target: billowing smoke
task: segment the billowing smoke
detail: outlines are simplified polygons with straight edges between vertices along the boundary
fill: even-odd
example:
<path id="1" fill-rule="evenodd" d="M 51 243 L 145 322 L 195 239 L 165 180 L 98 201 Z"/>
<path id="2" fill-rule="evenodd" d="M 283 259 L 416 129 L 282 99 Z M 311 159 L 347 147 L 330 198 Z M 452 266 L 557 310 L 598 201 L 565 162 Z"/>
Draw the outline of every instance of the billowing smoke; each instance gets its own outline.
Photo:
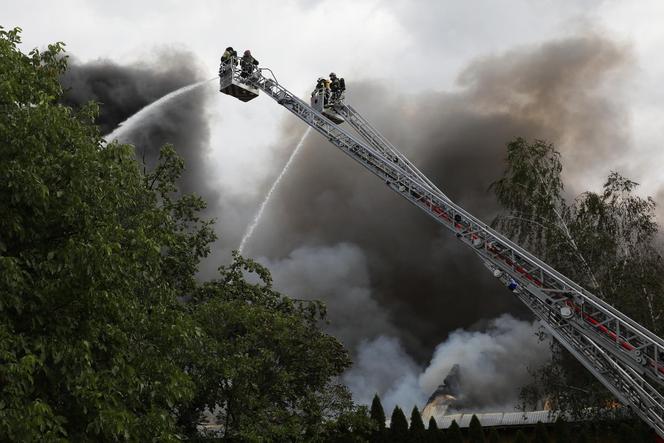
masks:
<path id="1" fill-rule="evenodd" d="M 70 60 L 68 70 L 60 81 L 66 91 L 62 101 L 69 106 L 78 107 L 92 100 L 100 103 L 100 114 L 97 121 L 103 134 L 108 134 L 121 123 L 149 104 L 175 90 L 210 77 L 199 66 L 193 55 L 187 52 L 168 50 L 162 50 L 155 53 L 154 59 L 144 61 L 139 64 L 124 65 L 102 59 L 86 63 L 78 62 L 75 58 Z M 180 189 L 185 193 L 194 193 L 204 198 L 207 204 L 204 216 L 214 218 L 223 212 L 224 207 L 219 188 L 214 181 L 215 172 L 209 165 L 210 135 L 206 104 L 211 97 L 215 97 L 215 85 L 207 84 L 174 98 L 152 112 L 125 134 L 120 141 L 134 144 L 138 158 L 150 168 L 156 164 L 161 147 L 167 143 L 172 144 L 185 163 L 185 170 L 179 182 Z M 210 272 L 218 267 L 220 257 L 213 252 L 212 257 L 217 263 L 203 268 Z"/>
<path id="2" fill-rule="evenodd" d="M 455 365 L 459 365 L 459 381 L 457 401 L 453 405 L 455 409 L 477 411 L 481 409 L 499 411 L 512 410 L 518 404 L 518 393 L 514 386 L 523 386 L 531 380 L 529 370 L 538 367 L 548 359 L 549 355 L 548 343 L 539 340 L 537 334 L 539 323 L 518 320 L 509 315 L 503 315 L 487 323 L 487 327 L 482 331 L 458 330 L 451 333 L 446 341 L 437 346 L 430 364 L 419 378 L 419 387 L 426 393 L 432 393 Z"/>
<path id="3" fill-rule="evenodd" d="M 409 355 L 398 336 L 405 333 L 396 329 L 388 317 L 386 309 L 378 305 L 373 295 L 366 258 L 361 249 L 355 245 L 344 243 L 328 247 L 303 247 L 294 251 L 285 259 L 278 261 L 261 260 L 271 270 L 276 288 L 298 299 L 317 299 L 326 301 L 330 322 L 326 327 L 329 332 L 340 338 L 353 353 L 354 366 L 343 375 L 343 380 L 353 391 L 356 401 L 369 404 L 375 393 L 380 393 L 384 407 L 389 411 L 397 404 L 409 410 L 415 405 L 421 407 L 455 364 L 460 368 L 460 395 L 454 407 L 465 409 L 494 408 L 512 410 L 517 404 L 517 387 L 525 384 L 530 379 L 527 369 L 539 366 L 548 357 L 548 343 L 540 342 L 536 334 L 539 324 L 515 319 L 509 315 L 503 315 L 493 320 L 477 322 L 467 330 L 460 329 L 452 332 L 445 341 L 437 346 L 432 359 L 424 369 Z"/>
<path id="4" fill-rule="evenodd" d="M 538 323 L 518 320 L 509 315 L 503 315 L 482 326 L 481 330 L 457 330 L 452 332 L 444 342 L 438 345 L 428 366 L 423 370 L 416 365 L 395 339 L 382 336 L 359 345 L 354 367 L 343 378 L 355 394 L 357 400 L 368 403 L 376 392 L 382 393 L 382 403 L 389 412 L 396 404 L 409 411 L 416 404 L 421 410 L 427 399 L 443 381 L 456 364 L 459 369 L 458 394 L 451 408 L 458 411 L 509 411 L 518 406 L 518 388 L 531 381 L 529 370 L 540 366 L 549 356 L 548 344 L 537 337 Z"/>
<path id="5" fill-rule="evenodd" d="M 93 100 L 101 104 L 101 112 L 97 121 L 102 134 L 108 134 L 119 124 L 148 104 L 174 90 L 202 79 L 201 71 L 192 54 L 180 51 L 160 51 L 155 54 L 155 58 L 138 64 L 122 65 L 109 60 L 101 59 L 87 63 L 81 63 L 75 58 L 70 58 L 68 68 L 61 81 L 66 93 L 63 100 L 66 105 L 77 107 Z M 193 104 L 200 103 L 200 96 Z M 183 132 L 174 128 L 173 132 Z M 202 133 L 204 142 L 207 137 Z M 204 108 L 199 107 L 199 113 Z"/>
<path id="6" fill-rule="evenodd" d="M 328 332 L 339 338 L 352 352 L 354 367 L 344 375 L 343 380 L 349 386 L 358 402 L 369 403 L 376 393 L 382 394 L 384 404 L 392 407 L 398 403 L 403 406 L 421 404 L 422 396 L 416 380 L 421 369 L 406 351 L 397 335 L 401 335 L 388 318 L 386 309 L 378 304 L 372 293 L 369 271 L 365 255 L 356 245 L 342 243 L 328 247 L 305 247 L 295 250 L 285 259 L 278 261 L 261 260 L 271 271 L 276 289 L 299 299 L 316 299 L 325 301 L 328 308 L 329 324 L 324 325 Z"/>
<path id="7" fill-rule="evenodd" d="M 265 260 L 264 264 L 271 270 L 275 286 L 281 291 L 296 299 L 316 299 L 326 301 L 329 319 L 328 330 L 350 348 L 355 349 L 359 343 L 382 334 L 396 334 L 396 330 L 390 321 L 384 308 L 379 305 L 373 296 L 366 258 L 362 250 L 355 245 L 343 243 L 327 247 L 315 247 L 307 246 L 297 249 L 282 260 L 276 261 Z"/>
<path id="8" fill-rule="evenodd" d="M 377 391 L 388 408 L 398 403 L 405 407 L 424 402 L 454 364 L 459 364 L 464 384 L 464 405 L 481 408 L 512 406 L 519 386 L 527 380 L 525 365 L 537 365 L 546 354 L 533 336 L 536 328 L 528 311 L 487 272 L 472 251 L 466 250 L 449 234 L 320 137 L 312 133 L 295 160 L 246 249 L 246 255 L 257 256 L 272 269 L 277 287 L 293 297 L 322 299 L 328 303 L 330 330 L 346 343 L 356 364 L 344 377 L 359 401 L 368 402 Z M 415 95 L 374 82 L 346 78 L 349 89 L 347 99 L 452 198 L 488 222 L 500 209 L 486 188 L 503 172 L 504 145 L 516 136 L 547 139 L 562 150 L 569 180 L 576 184 L 584 173 L 604 174 L 597 164 L 616 169 L 618 158 L 628 144 L 627 112 L 621 102 L 629 51 L 609 41 L 594 35 L 563 39 L 476 60 L 460 74 L 457 91 L 449 92 L 432 91 Z M 140 152 L 152 156 L 163 142 L 172 142 L 188 164 L 183 190 L 196 192 L 209 202 L 209 214 L 221 218 L 221 230 L 229 230 L 222 220 L 235 220 L 230 229 L 240 229 L 218 241 L 217 248 L 224 251 L 236 246 L 259 201 L 253 196 L 226 195 L 210 184 L 214 175 L 207 165 L 208 125 L 203 104 L 211 92 L 202 88 L 179 98 L 176 106 L 165 108 L 130 138 Z M 159 65 L 124 67 L 102 62 L 75 66 L 64 82 L 73 87 L 69 100 L 78 103 L 94 97 L 103 102 L 102 121 L 104 133 L 158 96 L 203 78 L 181 56 L 164 57 Z M 303 130 L 290 115 L 285 122 L 283 139 L 275 141 L 275 151 L 284 156 L 274 163 L 275 178 Z M 219 265 L 218 256 L 211 259 L 211 269 Z M 268 182 L 256 186 L 269 189 Z"/>
<path id="9" fill-rule="evenodd" d="M 624 152 L 627 136 L 627 115 L 620 102 L 621 80 L 626 75 L 623 65 L 628 56 L 625 49 L 597 36 L 583 36 L 550 42 L 474 61 L 459 77 L 459 89 L 454 92 L 431 92 L 415 96 L 379 84 L 354 82 L 347 78 L 348 100 L 453 199 L 488 222 L 499 208 L 487 189 L 504 171 L 505 144 L 517 136 L 548 139 L 561 149 L 572 180 L 595 169 L 597 164 Z M 477 259 L 450 235 L 317 135 L 308 139 L 265 216 L 265 222 L 247 249 L 248 254 L 263 255 L 275 261 L 304 246 L 328 246 L 344 242 L 356 245 L 365 253 L 373 296 L 386 310 L 407 352 L 421 365 L 431 357 L 431 351 L 453 331 L 481 320 L 495 318 L 507 312 L 521 319 L 531 318 L 518 301 L 504 292 Z M 345 316 L 353 319 L 355 313 L 350 309 Z"/>
<path id="10" fill-rule="evenodd" d="M 276 273 L 275 281 L 288 291 L 298 282 L 307 281 L 313 297 L 325 299 L 331 307 L 331 330 L 344 339 L 354 355 L 355 366 L 343 377 L 358 401 L 369 402 L 375 392 L 382 396 L 386 410 L 398 403 L 407 408 L 414 404 L 422 405 L 454 364 L 460 364 L 464 394 L 458 407 L 473 409 L 512 409 L 517 403 L 518 388 L 529 380 L 527 367 L 537 367 L 548 355 L 547 344 L 536 341 L 536 325 L 520 303 L 499 286 L 472 253 L 459 246 L 456 240 L 319 137 L 308 140 L 265 217 L 268 221 L 256 235 L 247 252 L 263 255 Z M 621 83 L 628 73 L 623 65 L 630 56 L 625 49 L 595 35 L 561 40 L 474 61 L 459 77 L 459 91 L 447 93 L 437 92 L 414 96 L 376 84 L 350 82 L 348 99 L 452 198 L 480 217 L 490 220 L 499 208 L 486 188 L 502 174 L 505 144 L 517 136 L 550 140 L 563 152 L 568 182 L 587 181 L 589 173 L 605 174 L 597 165 L 615 160 L 628 144 L 627 116 L 621 103 Z M 363 252 L 368 284 L 361 301 L 370 293 L 369 311 L 360 309 L 345 296 L 317 290 L 316 282 L 329 268 L 336 277 L 340 266 L 332 256 L 312 269 L 303 258 L 297 266 L 294 259 L 305 251 L 333 251 L 341 242 Z M 348 263 L 346 278 L 337 278 L 339 293 L 353 294 L 345 285 L 362 267 L 340 253 L 337 258 Z M 388 332 L 368 335 L 376 318 Z M 280 272 L 282 260 L 289 263 L 290 275 Z M 374 315 L 376 305 L 384 309 L 382 315 Z M 463 330 L 474 324 L 477 330 Z"/>
<path id="11" fill-rule="evenodd" d="M 145 106 L 168 93 L 204 78 L 192 55 L 184 52 L 159 52 L 153 62 L 127 66 L 104 60 L 82 63 L 71 60 L 67 71 L 61 81 L 66 91 L 63 102 L 76 108 L 92 99 L 100 103 L 101 111 L 98 121 L 102 133 L 107 134 L 119 124 Z M 209 184 L 212 171 L 207 170 L 205 160 L 209 145 L 209 128 L 205 113 L 205 104 L 211 91 L 200 88 L 174 99 L 165 106 L 158 108 L 126 135 L 126 141 L 135 145 L 138 157 L 146 162 L 149 167 L 153 165 L 158 157 L 161 146 L 171 142 L 185 161 L 186 170 L 180 184 L 185 193 L 195 192 L 207 199 L 208 205 L 214 205 L 219 197 Z M 216 212 L 212 206 L 211 213 Z"/>
<path id="12" fill-rule="evenodd" d="M 419 376 L 421 369 L 406 352 L 398 339 L 392 337 L 380 336 L 374 339 L 362 342 L 354 355 L 354 366 L 344 374 L 343 380 L 353 393 L 355 400 L 360 403 L 370 404 L 374 395 L 378 392 L 381 396 L 381 403 L 388 414 L 398 405 L 406 411 L 410 411 L 415 404 L 421 409 L 429 393 L 424 392 L 419 385 Z"/>

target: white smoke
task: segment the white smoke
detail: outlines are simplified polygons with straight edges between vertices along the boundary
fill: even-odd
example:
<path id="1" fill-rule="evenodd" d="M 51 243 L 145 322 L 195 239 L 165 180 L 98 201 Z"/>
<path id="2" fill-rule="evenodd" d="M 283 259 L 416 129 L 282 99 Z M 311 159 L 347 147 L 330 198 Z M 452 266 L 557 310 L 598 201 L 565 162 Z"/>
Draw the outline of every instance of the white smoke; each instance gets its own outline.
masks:
<path id="1" fill-rule="evenodd" d="M 548 342 L 540 341 L 537 336 L 539 321 L 529 322 L 518 320 L 509 315 L 503 315 L 491 321 L 485 331 L 472 332 L 464 330 L 457 330 L 451 333 L 447 340 L 437 346 L 429 367 L 419 376 L 419 386 L 425 392 L 432 393 L 452 368 L 454 364 L 459 364 L 461 389 L 460 404 L 464 409 L 505 411 L 513 409 L 517 405 L 519 388 L 532 380 L 527 368 L 540 367 L 549 357 Z"/>
<path id="2" fill-rule="evenodd" d="M 442 382 L 456 363 L 460 366 L 460 395 L 455 406 L 459 410 L 482 411 L 512 411 L 518 404 L 518 389 L 532 380 L 527 368 L 537 368 L 549 358 L 548 344 L 539 340 L 537 335 L 539 323 L 518 320 L 508 315 L 503 315 L 489 322 L 485 330 L 479 331 L 456 330 L 449 335 L 448 339 L 437 346 L 429 366 L 422 371 L 404 350 L 397 338 L 383 336 L 361 343 L 357 350 L 353 366 L 343 378 L 353 393 L 356 401 L 368 404 L 376 392 L 380 395 L 384 408 L 389 413 L 397 405 L 407 412 L 417 405 L 422 410 L 428 398 Z"/>
<path id="3" fill-rule="evenodd" d="M 344 375 L 343 380 L 353 393 L 356 403 L 370 404 L 374 395 L 378 393 L 386 413 L 389 414 L 396 405 L 403 407 L 422 404 L 427 398 L 419 388 L 418 379 L 421 369 L 405 351 L 397 338 L 393 337 L 380 336 L 373 340 L 362 342 L 356 352 L 353 367 Z"/>
<path id="4" fill-rule="evenodd" d="M 356 402 L 368 405 L 377 392 L 388 415 L 397 404 L 408 413 L 416 404 L 421 410 L 427 399 L 442 382 L 454 364 L 460 365 L 460 381 L 462 394 L 459 399 L 461 408 L 477 411 L 481 410 L 510 411 L 517 405 L 519 388 L 532 380 L 527 369 L 537 367 L 546 361 L 549 355 L 548 344 L 537 338 L 539 323 L 518 320 L 509 315 L 503 315 L 487 322 L 481 330 L 471 331 L 461 329 L 453 331 L 446 340 L 437 346 L 427 368 L 421 368 L 406 351 L 396 329 L 391 322 L 388 313 L 377 301 L 372 293 L 366 258 L 361 249 L 353 244 L 342 243 L 332 246 L 305 246 L 292 251 L 286 259 L 273 261 L 264 258 L 259 260 L 270 269 L 276 289 L 294 298 L 323 300 L 327 304 L 329 324 L 326 329 L 341 340 L 351 352 L 354 364 L 341 378 L 353 393 Z"/>
<path id="5" fill-rule="evenodd" d="M 326 302 L 329 322 L 327 331 L 341 340 L 351 353 L 355 365 L 342 376 L 343 380 L 353 393 L 356 403 L 369 404 L 376 393 L 380 395 L 385 408 L 390 411 L 397 404 L 421 404 L 426 398 L 418 388 L 418 377 L 421 369 L 404 349 L 386 310 L 379 304 L 372 294 L 366 257 L 358 246 L 348 243 L 341 243 L 333 246 L 302 247 L 291 252 L 287 258 L 279 261 L 259 260 L 270 268 L 276 289 L 294 298 L 307 299 L 315 298 Z"/>

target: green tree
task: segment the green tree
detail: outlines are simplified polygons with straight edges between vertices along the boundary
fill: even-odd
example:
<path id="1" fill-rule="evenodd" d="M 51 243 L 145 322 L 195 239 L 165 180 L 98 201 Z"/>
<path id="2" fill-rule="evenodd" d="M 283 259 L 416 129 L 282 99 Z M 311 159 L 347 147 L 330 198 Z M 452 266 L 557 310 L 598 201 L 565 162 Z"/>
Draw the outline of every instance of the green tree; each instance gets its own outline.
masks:
<path id="1" fill-rule="evenodd" d="M 425 429 L 421 415 L 417 406 L 414 406 L 411 415 L 410 426 L 409 431 L 410 441 L 415 442 L 424 442 L 426 439 L 426 434 Z"/>
<path id="2" fill-rule="evenodd" d="M 272 290 L 270 274 L 267 269 L 236 254 L 234 262 L 228 266 L 220 268 L 220 278 L 203 284 L 193 293 L 192 300 L 187 306 L 201 333 L 200 349 L 192 349 L 188 357 L 187 366 L 197 388 L 195 398 L 181 420 L 182 426 L 202 421 L 204 410 L 217 410 L 216 418 L 223 427 L 223 434 L 226 438 L 249 440 L 269 437 L 274 440 L 315 439 L 323 430 L 324 422 L 352 409 L 352 403 L 347 389 L 330 381 L 349 366 L 350 360 L 339 342 L 318 328 L 319 321 L 324 319 L 324 306 L 318 302 L 295 301 Z M 258 283 L 249 283 L 243 277 L 251 273 L 258 279 Z"/>
<path id="3" fill-rule="evenodd" d="M 635 194 L 637 184 L 612 171 L 601 192 L 584 192 L 571 202 L 566 199 L 561 177 L 562 167 L 560 155 L 552 145 L 539 141 L 529 143 L 520 138 L 508 144 L 507 168 L 503 177 L 492 185 L 500 203 L 507 210 L 493 221 L 497 229 L 511 237 L 556 269 L 590 290 L 659 335 L 663 332 L 664 298 L 655 296 L 664 290 L 664 264 L 656 241 L 657 227 L 652 198 L 644 199 Z M 579 418 L 602 413 L 608 409 L 596 407 L 613 401 L 612 395 L 561 346 L 554 342 L 550 362 L 534 374 L 536 381 L 521 392 L 524 406 L 534 407 L 541 398 L 548 398 L 555 409 L 567 411 Z"/>
<path id="4" fill-rule="evenodd" d="M 384 440 L 385 434 L 385 423 L 386 419 L 382 405 L 378 394 L 375 394 L 370 409 L 370 418 L 374 423 L 376 428 L 372 436 L 372 441 L 378 442 Z"/>
<path id="5" fill-rule="evenodd" d="M 481 423 L 480 422 L 476 415 L 473 414 L 469 425 L 468 434 L 470 442 L 475 443 L 485 443 L 485 438 Z"/>
<path id="6" fill-rule="evenodd" d="M 333 382 L 351 362 L 339 342 L 317 329 L 326 312 L 323 305 L 314 301 L 297 301 L 273 291 L 268 270 L 236 255 L 232 264 L 221 268 L 218 279 L 200 283 L 196 278 L 199 261 L 205 256 L 214 237 L 210 221 L 199 219 L 198 212 L 206 206 L 200 198 L 179 193 L 176 184 L 184 165 L 171 146 L 163 149 L 158 167 L 143 174 L 132 147 L 116 143 L 105 144 L 95 124 L 98 108 L 93 103 L 75 111 L 59 103 L 62 91 L 57 79 L 67 66 L 61 43 L 25 55 L 18 49 L 20 29 L 0 32 L 0 203 L 0 441 L 172 441 L 198 438 L 197 428 L 207 411 L 215 414 L 221 427 L 218 435 L 228 440 L 271 441 L 307 441 L 344 436 L 362 441 L 373 427 L 364 408 L 354 407 L 347 389 Z M 246 274 L 254 274 L 256 283 L 247 283 Z"/>
<path id="7" fill-rule="evenodd" d="M 428 442 L 433 443 L 443 441 L 443 435 L 441 431 L 438 427 L 435 417 L 431 416 L 428 423 L 428 427 L 426 433 Z"/>
<path id="8" fill-rule="evenodd" d="M 370 409 L 370 416 L 372 420 L 376 423 L 377 427 L 381 430 L 385 429 L 385 422 L 386 420 L 384 412 L 379 396 L 375 393 Z"/>
<path id="9" fill-rule="evenodd" d="M 175 405 L 184 403 L 193 395 L 193 384 L 177 361 L 178 351 L 189 347 L 192 328 L 176 297 L 194 281 L 182 274 L 204 255 L 212 235 L 209 225 L 196 219 L 193 213 L 203 202 L 186 196 L 176 200 L 167 195 L 168 183 L 157 178 L 150 182 L 140 174 L 131 146 L 112 144 L 106 147 L 94 123 L 97 109 L 91 104 L 77 112 L 56 103 L 61 93 L 58 76 L 67 67 L 61 44 L 50 45 L 45 52 L 34 50 L 26 55 L 17 50 L 21 31 L 0 29 L 0 70 L 3 74 L 0 90 L 0 207 L 0 302 L 0 355 L 3 363 L 0 367 L 0 440 L 24 441 L 69 439 L 76 440 L 154 439 L 166 441 L 175 440 Z M 178 165 L 167 160 L 163 171 L 172 174 Z"/>
<path id="10" fill-rule="evenodd" d="M 664 279 L 660 272 L 653 277 L 649 271 L 661 271 L 664 267 L 661 262 L 656 237 L 658 227 L 655 221 L 655 202 L 650 198 L 643 199 L 634 193 L 638 184 L 614 172 L 610 173 L 600 193 L 584 192 L 571 202 L 566 201 L 561 174 L 563 168 L 560 155 L 551 144 L 540 141 L 529 143 L 520 138 L 508 144 L 507 168 L 503 177 L 492 185 L 499 201 L 508 213 L 498 217 L 495 222 L 497 227 L 564 273 L 595 292 L 610 303 L 616 305 L 657 334 L 664 331 L 661 320 L 664 313 L 664 300 L 656 296 L 664 287 Z"/>
<path id="11" fill-rule="evenodd" d="M 491 428 L 488 434 L 488 438 L 487 439 L 489 443 L 499 443 L 501 440 L 499 435 L 495 428 Z"/>
<path id="12" fill-rule="evenodd" d="M 447 441 L 451 443 L 463 443 L 464 440 L 463 434 L 455 419 L 453 420 L 450 426 L 446 432 Z"/>
<path id="13" fill-rule="evenodd" d="M 335 420 L 326 420 L 324 423 L 324 430 L 321 435 L 316 438 L 320 441 L 344 443 L 363 442 L 371 441 L 376 429 L 375 423 L 369 418 L 367 409 L 364 405 L 348 410 L 344 411 L 336 416 Z"/>
<path id="14" fill-rule="evenodd" d="M 402 410 L 399 406 L 395 406 L 391 416 L 389 436 L 390 441 L 408 441 L 408 423 L 406 419 L 405 415 Z"/>

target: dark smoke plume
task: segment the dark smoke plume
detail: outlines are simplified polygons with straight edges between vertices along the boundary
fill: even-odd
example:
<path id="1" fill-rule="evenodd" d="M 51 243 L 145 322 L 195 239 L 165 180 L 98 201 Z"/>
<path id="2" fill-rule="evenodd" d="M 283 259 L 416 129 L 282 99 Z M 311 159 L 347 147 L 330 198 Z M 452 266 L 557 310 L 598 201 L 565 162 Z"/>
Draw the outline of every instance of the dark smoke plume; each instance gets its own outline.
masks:
<path id="1" fill-rule="evenodd" d="M 107 60 L 99 60 L 87 63 L 81 63 L 73 59 L 61 80 L 66 92 L 63 98 L 65 104 L 76 107 L 93 100 L 100 104 L 100 114 L 97 120 L 102 134 L 108 134 L 121 123 L 147 105 L 163 96 L 184 86 L 200 81 L 205 77 L 192 54 L 176 51 L 158 52 L 154 62 L 131 65 L 123 65 Z M 185 162 L 185 170 L 178 185 L 184 193 L 196 193 L 206 200 L 208 207 L 204 215 L 211 218 L 220 212 L 218 205 L 219 193 L 212 183 L 213 171 L 208 168 L 206 156 L 209 152 L 209 130 L 205 106 L 208 99 L 211 95 L 209 90 L 201 87 L 173 99 L 153 112 L 129 131 L 121 141 L 133 144 L 136 148 L 137 157 L 149 167 L 153 166 L 158 158 L 160 149 L 165 143 L 171 143 Z"/>
<path id="2" fill-rule="evenodd" d="M 130 65 L 121 65 L 109 60 L 101 59 L 87 63 L 81 63 L 74 57 L 70 58 L 67 71 L 62 77 L 61 82 L 66 92 L 63 99 L 64 104 L 78 108 L 92 99 L 101 105 L 101 112 L 97 122 L 103 134 L 108 134 L 122 122 L 148 104 L 170 92 L 197 81 L 202 80 L 198 66 L 192 54 L 181 52 L 163 52 L 158 53 L 152 63 L 145 63 Z"/>
<path id="3" fill-rule="evenodd" d="M 344 379 L 363 398 L 388 391 L 393 401 L 424 401 L 441 381 L 449 367 L 434 371 L 429 364 L 434 348 L 443 349 L 451 332 L 474 325 L 474 332 L 490 331 L 504 312 L 521 319 L 531 319 L 527 310 L 494 280 L 471 251 L 467 251 L 449 234 L 320 137 L 312 133 L 284 179 L 245 253 L 258 256 L 273 269 L 276 286 L 294 297 L 324 299 L 330 307 L 330 329 L 348 345 L 359 363 Z M 620 89 L 630 52 L 598 36 L 584 36 L 550 42 L 476 60 L 461 73 L 455 92 L 431 92 L 414 96 L 370 81 L 358 82 L 348 78 L 348 100 L 454 200 L 487 222 L 500 210 L 486 188 L 503 173 L 504 145 L 516 136 L 553 141 L 561 151 L 572 184 L 582 174 L 617 160 L 628 144 L 627 116 L 621 103 Z M 211 187 L 205 158 L 208 147 L 208 124 L 204 114 L 205 93 L 202 89 L 179 98 L 176 106 L 168 106 L 130 138 L 140 153 L 154 154 L 162 143 L 172 142 L 188 163 L 183 189 L 204 196 L 210 207 L 208 214 L 237 222 L 244 213 L 247 219 L 238 226 L 242 232 L 258 202 L 225 195 Z M 64 82 L 73 88 L 67 99 L 76 104 L 94 98 L 103 102 L 101 122 L 105 132 L 148 103 L 174 89 L 202 78 L 182 60 L 167 66 L 125 67 L 103 62 L 75 66 Z M 284 138 L 275 142 L 275 150 L 284 156 L 275 166 L 275 178 L 302 131 L 302 125 L 289 116 L 284 125 Z M 216 248 L 225 251 L 237 247 L 241 231 L 219 241 Z M 496 351 L 495 367 L 504 368 L 513 362 L 512 356 Z M 527 335 L 535 326 L 514 320 L 514 331 Z M 535 348 L 520 357 L 524 364 L 540 361 Z M 488 402 L 495 405 L 497 391 L 490 391 L 491 378 L 485 386 Z M 504 371 L 493 380 L 504 384 L 511 382 Z M 476 392 L 472 404 L 482 405 L 482 392 Z M 500 396 L 518 385 L 501 387 Z M 220 264 L 218 256 L 212 258 L 211 269 Z M 466 364 L 463 371 L 471 375 L 475 369 Z M 266 191 L 271 183 L 258 183 Z"/>
<path id="4" fill-rule="evenodd" d="M 154 166 L 162 146 L 170 142 L 185 162 L 185 169 L 179 183 L 181 191 L 185 193 L 194 193 L 204 198 L 208 206 L 202 215 L 206 218 L 220 219 L 226 230 L 240 232 L 244 227 L 245 220 L 237 221 L 237 214 L 248 214 L 255 202 L 226 196 L 215 181 L 216 171 L 210 166 L 209 157 L 212 149 L 220 149 L 210 145 L 210 131 L 207 105 L 210 100 L 218 98 L 215 83 L 211 82 L 170 100 L 154 111 L 124 135 L 121 141 L 135 145 L 138 159 L 145 162 L 148 167 Z M 157 52 L 155 58 L 140 64 L 128 65 L 119 64 L 109 60 L 99 60 L 88 63 L 70 62 L 68 70 L 61 81 L 67 91 L 63 102 L 75 107 L 92 100 L 100 102 L 100 115 L 98 121 L 102 134 L 108 134 L 121 123 L 144 107 L 173 91 L 210 77 L 210 73 L 205 73 L 191 53 L 170 50 Z M 200 274 L 202 278 L 209 278 L 214 276 L 219 265 L 228 260 L 229 250 L 237 247 L 238 240 L 233 236 L 229 239 L 221 236 L 217 225 L 217 233 L 220 238 L 212 245 L 212 253 L 201 265 Z"/>
<path id="5" fill-rule="evenodd" d="M 486 188 L 502 174 L 505 144 L 517 136 L 548 139 L 561 149 L 572 176 L 616 157 L 626 145 L 626 115 L 618 101 L 618 93 L 606 94 L 621 78 L 622 66 L 628 55 L 624 49 L 595 35 L 565 39 L 474 61 L 459 77 L 459 92 L 433 92 L 413 97 L 369 82 L 358 84 L 349 79 L 349 100 L 454 200 L 488 222 L 499 208 Z M 317 136 L 308 140 L 265 218 L 270 220 L 257 234 L 247 252 L 264 255 L 273 260 L 285 257 L 298 247 L 332 245 L 342 242 L 358 245 L 366 256 L 374 298 L 387 309 L 409 353 L 423 363 L 431 356 L 431 350 L 453 330 L 509 312 L 527 319 L 525 308 L 503 291 L 471 252 L 464 250 L 450 234 L 390 191 L 374 177 Z"/>

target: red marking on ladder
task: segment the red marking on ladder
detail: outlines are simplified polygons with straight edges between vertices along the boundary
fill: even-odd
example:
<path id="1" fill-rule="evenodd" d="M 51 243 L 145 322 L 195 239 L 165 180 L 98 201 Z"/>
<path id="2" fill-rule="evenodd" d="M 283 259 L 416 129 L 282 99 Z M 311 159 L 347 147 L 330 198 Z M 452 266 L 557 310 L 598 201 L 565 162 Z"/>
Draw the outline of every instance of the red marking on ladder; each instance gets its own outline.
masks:
<path id="1" fill-rule="evenodd" d="M 583 312 L 579 306 L 572 302 L 573 301 L 569 299 L 565 302 L 576 311 L 580 313 L 585 320 L 610 338 L 612 341 L 617 342 L 618 338 L 616 334 L 605 326 L 600 324 L 600 322 L 588 314 Z M 511 267 L 541 288 L 542 282 L 537 279 L 530 274 L 523 268 L 513 263 L 512 260 L 504 256 L 494 248 L 492 248 L 492 252 L 504 261 Z M 623 348 L 630 351 L 634 349 L 634 346 L 622 340 L 620 344 Z M 664 371 L 660 366 L 659 370 Z"/>
<path id="2" fill-rule="evenodd" d="M 589 314 L 583 312 L 581 308 L 570 299 L 567 299 L 566 304 L 571 307 L 577 312 L 581 314 L 582 318 L 591 325 L 615 342 L 619 343 L 622 348 L 628 351 L 632 351 L 636 348 L 625 340 L 620 340 L 616 333 L 610 330 Z M 543 282 L 528 272 L 521 266 L 516 264 L 509 258 L 505 256 L 493 246 L 488 246 L 487 250 L 495 255 L 495 257 L 500 259 L 517 272 L 537 286 L 542 288 Z M 428 199 L 424 202 L 431 207 L 431 211 L 448 221 L 452 222 L 450 215 L 438 206 L 432 204 Z M 657 365 L 658 372 L 664 374 L 664 365 Z M 464 227 L 459 223 L 453 221 L 453 226 L 457 229 Z M 470 238 L 473 240 L 480 238 L 475 234 L 471 234 Z M 654 362 L 649 365 L 655 367 Z"/>

